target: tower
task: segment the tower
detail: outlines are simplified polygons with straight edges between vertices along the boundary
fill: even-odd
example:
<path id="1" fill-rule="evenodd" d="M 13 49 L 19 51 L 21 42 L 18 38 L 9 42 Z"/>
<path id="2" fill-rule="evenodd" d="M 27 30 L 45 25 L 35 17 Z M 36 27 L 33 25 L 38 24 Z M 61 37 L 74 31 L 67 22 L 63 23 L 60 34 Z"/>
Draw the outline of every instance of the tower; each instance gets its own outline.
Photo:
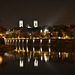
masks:
<path id="1" fill-rule="evenodd" d="M 36 20 L 34 20 L 34 27 L 37 28 L 38 26 L 38 21 Z"/>
<path id="2" fill-rule="evenodd" d="M 19 27 L 23 27 L 23 20 L 19 20 Z"/>

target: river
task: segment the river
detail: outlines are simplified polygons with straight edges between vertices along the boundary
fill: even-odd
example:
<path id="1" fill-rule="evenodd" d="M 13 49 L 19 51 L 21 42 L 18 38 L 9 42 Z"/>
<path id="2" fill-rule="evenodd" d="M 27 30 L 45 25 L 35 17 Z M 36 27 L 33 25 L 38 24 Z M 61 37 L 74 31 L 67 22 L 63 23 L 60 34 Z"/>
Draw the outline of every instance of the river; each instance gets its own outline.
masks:
<path id="1" fill-rule="evenodd" d="M 16 44 L 17 43 L 14 43 L 16 48 L 16 49 L 9 52 L 4 53 L 4 55 L 0 55 L 0 75 L 15 75 L 19 74 L 22 75 L 20 74 L 24 75 L 22 74 L 26 75 L 24 74 L 29 75 L 33 75 L 31 74 L 36 75 L 36 74 L 39 75 L 47 75 L 45 74 L 50 75 L 74 75 L 75 73 L 75 45 L 74 47 L 75 43 L 74 45 L 75 41 L 73 40 L 61 40 L 55 41 L 57 40 L 52 40 L 49 42 L 48 40 L 47 42 L 41 41 L 43 43 L 38 43 L 38 41 L 35 45 L 35 43 L 30 44 L 32 43 L 26 43 L 28 44 L 24 43 L 22 44 L 21 42 Z M 12 45 L 12 42 L 11 43 Z"/>

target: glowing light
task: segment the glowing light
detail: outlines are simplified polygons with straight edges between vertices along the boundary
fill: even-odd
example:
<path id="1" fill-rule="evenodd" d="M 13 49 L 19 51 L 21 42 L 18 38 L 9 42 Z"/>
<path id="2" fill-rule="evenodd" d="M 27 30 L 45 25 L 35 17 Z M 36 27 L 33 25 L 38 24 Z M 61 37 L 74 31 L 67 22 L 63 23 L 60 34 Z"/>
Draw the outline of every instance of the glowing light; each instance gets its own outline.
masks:
<path id="1" fill-rule="evenodd" d="M 51 40 L 49 38 L 49 44 Z"/>
<path id="2" fill-rule="evenodd" d="M 23 27 L 23 20 L 20 20 L 19 23 L 19 27 Z"/>
<path id="3" fill-rule="evenodd" d="M 2 56 L 0 56 L 0 64 L 1 64 L 3 60 Z"/>
<path id="4" fill-rule="evenodd" d="M 16 42 L 17 44 L 17 39 Z"/>
<path id="5" fill-rule="evenodd" d="M 41 56 L 41 62 L 43 60 L 43 56 Z"/>
<path id="6" fill-rule="evenodd" d="M 38 27 L 38 21 L 36 20 L 34 20 L 34 26 L 35 28 Z"/>
<path id="7" fill-rule="evenodd" d="M 13 42 L 14 44 L 14 39 Z"/>
<path id="8" fill-rule="evenodd" d="M 45 54 L 47 53 L 44 53 L 44 58 L 45 62 L 49 61 L 49 57 Z"/>
<path id="9" fill-rule="evenodd" d="M 44 60 L 45 58 L 45 62 L 47 62 L 47 56 L 45 56 Z"/>
<path id="10" fill-rule="evenodd" d="M 20 50 L 18 50 L 18 53 L 20 53 Z"/>
<path id="11" fill-rule="evenodd" d="M 20 46 L 19 45 L 19 50 L 21 50 Z"/>
<path id="12" fill-rule="evenodd" d="M 44 31 L 45 33 L 49 31 L 46 27 Z"/>
<path id="13" fill-rule="evenodd" d="M 26 47 L 26 51 L 29 52 L 28 47 Z"/>
<path id="14" fill-rule="evenodd" d="M 58 37 L 59 40 L 61 37 Z"/>
<path id="15" fill-rule="evenodd" d="M 39 53 L 40 55 L 40 50 Z"/>
<path id="16" fill-rule="evenodd" d="M 22 44 L 24 41 L 25 40 L 22 40 Z"/>
<path id="17" fill-rule="evenodd" d="M 68 53 L 66 53 L 66 58 L 68 58 Z"/>
<path id="18" fill-rule="evenodd" d="M 26 27 L 29 28 L 33 28 L 31 26 L 27 25 Z"/>
<path id="19" fill-rule="evenodd" d="M 66 35 L 66 38 L 70 37 Z"/>
<path id="20" fill-rule="evenodd" d="M 30 62 L 30 58 L 28 58 L 28 62 Z"/>
<path id="21" fill-rule="evenodd" d="M 35 42 L 34 38 L 33 40 L 33 44 Z"/>
<path id="22" fill-rule="evenodd" d="M 0 36 L 3 36 L 2 32 L 1 34 L 0 32 Z"/>
<path id="23" fill-rule="evenodd" d="M 20 64 L 19 65 L 20 67 L 24 67 L 24 61 L 20 59 Z"/>
<path id="24" fill-rule="evenodd" d="M 59 54 L 60 55 L 61 55 L 60 51 Z"/>
<path id="25" fill-rule="evenodd" d="M 22 51 L 25 52 L 25 50 Z"/>
<path id="26" fill-rule="evenodd" d="M 42 39 L 40 39 L 40 43 L 42 43 Z"/>
<path id="27" fill-rule="evenodd" d="M 61 57 L 61 53 L 59 51 L 59 59 Z"/>
<path id="28" fill-rule="evenodd" d="M 19 50 L 15 49 L 16 52 Z"/>
<path id="29" fill-rule="evenodd" d="M 19 42 L 20 44 L 20 39 Z"/>
<path id="30" fill-rule="evenodd" d="M 21 48 L 20 51 L 21 52 L 22 52 Z"/>
<path id="31" fill-rule="evenodd" d="M 51 52 L 51 49 L 49 47 L 49 52 Z"/>
<path id="32" fill-rule="evenodd" d="M 38 67 L 38 60 L 35 59 L 34 62 L 34 67 Z"/>
<path id="33" fill-rule="evenodd" d="M 42 53 L 42 48 L 40 48 L 40 49 Z"/>
<path id="34" fill-rule="evenodd" d="M 40 30 L 41 33 L 44 31 Z"/>
<path id="35" fill-rule="evenodd" d="M 33 46 L 33 51 L 35 51 L 35 48 Z"/>
<path id="36" fill-rule="evenodd" d="M 28 43 L 28 39 L 27 38 L 26 43 Z"/>

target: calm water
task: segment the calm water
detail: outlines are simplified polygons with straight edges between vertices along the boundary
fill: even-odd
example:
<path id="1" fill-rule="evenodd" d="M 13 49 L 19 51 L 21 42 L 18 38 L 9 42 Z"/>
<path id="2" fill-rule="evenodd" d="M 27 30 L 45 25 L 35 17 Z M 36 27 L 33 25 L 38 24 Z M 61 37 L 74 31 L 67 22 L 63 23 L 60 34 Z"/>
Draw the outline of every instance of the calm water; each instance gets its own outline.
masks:
<path id="1" fill-rule="evenodd" d="M 23 75 L 33 75 L 31 74 L 36 75 L 36 74 L 39 75 L 47 75 L 45 74 L 50 75 L 75 75 L 75 55 L 74 46 L 73 46 L 71 41 L 69 42 L 70 41 L 66 41 L 69 43 L 66 43 L 65 48 L 64 47 L 64 45 L 60 47 L 58 47 L 58 46 L 54 44 L 53 46 L 50 44 L 46 44 L 46 45 L 44 44 L 40 45 L 42 44 L 38 45 L 40 44 L 36 45 L 38 44 L 35 45 L 35 44 L 31 46 L 30 45 L 20 44 L 15 44 L 16 48 L 16 50 L 13 50 L 9 52 L 4 53 L 4 55 L 1 55 L 0 58 L 0 75 L 14 75 L 18 74 Z M 58 41 L 57 43 L 59 43 Z M 64 48 L 64 50 L 62 49 Z M 28 49 L 28 53 L 27 51 Z"/>

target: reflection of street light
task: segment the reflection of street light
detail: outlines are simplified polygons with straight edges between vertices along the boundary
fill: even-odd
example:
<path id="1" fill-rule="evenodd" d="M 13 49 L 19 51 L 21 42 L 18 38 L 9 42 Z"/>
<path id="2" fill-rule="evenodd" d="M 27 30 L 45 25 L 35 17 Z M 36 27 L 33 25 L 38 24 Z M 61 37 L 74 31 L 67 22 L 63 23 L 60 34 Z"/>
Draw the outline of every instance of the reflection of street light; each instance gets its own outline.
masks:
<path id="1" fill-rule="evenodd" d="M 43 56 L 41 56 L 41 62 L 43 60 Z"/>
<path id="2" fill-rule="evenodd" d="M 49 52 L 51 52 L 51 49 L 49 47 Z"/>

